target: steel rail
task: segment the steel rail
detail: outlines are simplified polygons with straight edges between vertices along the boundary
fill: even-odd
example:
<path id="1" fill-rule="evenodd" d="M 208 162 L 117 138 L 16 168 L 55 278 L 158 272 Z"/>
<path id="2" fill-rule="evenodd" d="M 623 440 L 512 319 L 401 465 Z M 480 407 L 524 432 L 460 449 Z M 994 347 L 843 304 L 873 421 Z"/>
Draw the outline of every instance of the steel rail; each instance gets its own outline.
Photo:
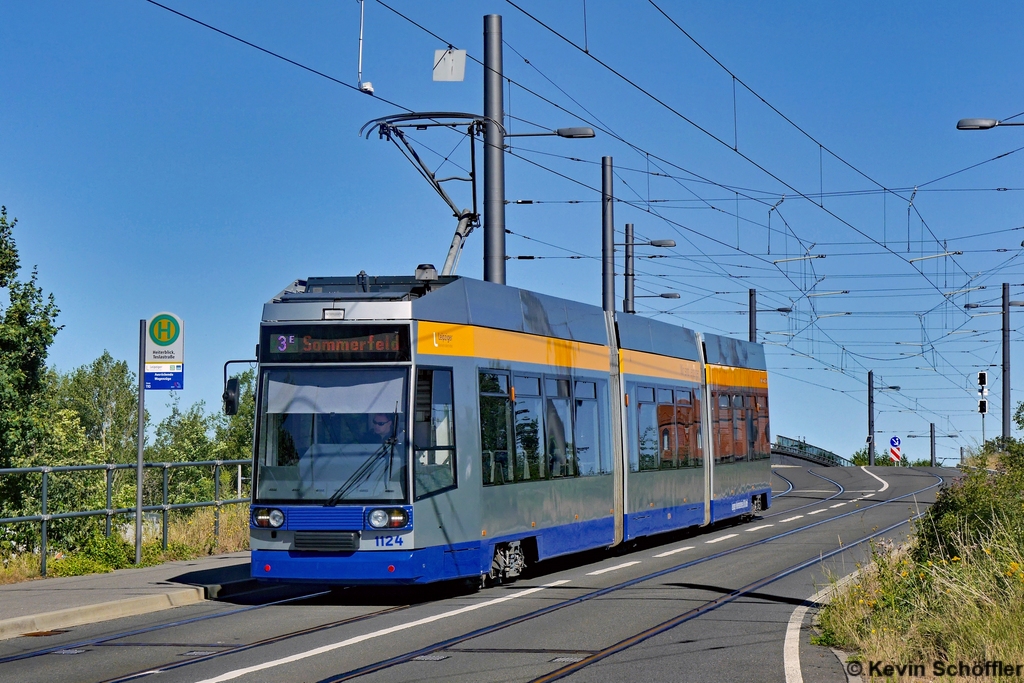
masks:
<path id="1" fill-rule="evenodd" d="M 103 680 L 99 683 L 126 683 L 150 674 L 159 674 L 183 667 L 251 649 L 284 641 L 293 638 L 320 632 L 384 615 L 409 609 L 412 605 L 401 605 L 347 618 L 270 637 L 251 643 L 240 645 L 215 652 L 203 656 L 190 658 L 186 660 L 178 660 L 165 664 L 147 668 L 137 672 Z M 186 647 L 195 648 L 190 645 Z"/>
<path id="2" fill-rule="evenodd" d="M 808 469 L 808 473 L 823 479 L 831 483 L 839 488 L 839 491 L 828 497 L 781 511 L 774 512 L 760 517 L 763 519 L 767 519 L 786 514 L 808 507 L 822 504 L 835 498 L 845 493 L 845 488 L 837 482 L 824 476 L 812 472 Z"/>
<path id="3" fill-rule="evenodd" d="M 584 602 L 628 588 L 653 579 L 771 542 L 855 514 L 861 514 L 870 509 L 902 500 L 935 488 L 944 483 L 944 478 L 931 472 L 927 474 L 939 480 L 929 486 L 889 499 L 875 502 L 861 509 L 857 509 L 831 517 L 766 538 L 755 541 L 653 572 L 572 598 L 456 636 L 413 651 L 322 679 L 317 683 L 340 683 L 411 661 L 416 658 L 449 648 L 460 643 L 493 633 Z M 819 556 L 803 564 L 809 566 L 827 556 Z M 888 529 L 874 533 L 872 537 L 886 532 Z M 855 544 L 847 544 L 837 553 Z M 907 523 L 902 520 L 897 526 Z"/>
<path id="4" fill-rule="evenodd" d="M 779 580 L 871 540 L 919 518 L 926 513 L 922 512 L 849 543 L 841 545 L 835 549 L 764 577 L 679 615 L 631 636 L 588 656 L 583 659 L 531 680 L 530 683 L 547 683 L 564 678 L 584 668 L 625 650 L 689 621 L 708 613 Z"/>
<path id="5" fill-rule="evenodd" d="M 39 649 L 34 651 L 21 653 L 0 658 L 0 664 L 32 658 L 58 651 L 98 645 L 111 641 L 170 628 L 224 617 L 303 600 L 329 593 L 331 591 L 319 591 L 317 592 L 257 605 L 248 606 L 224 612 L 199 616 L 131 630 L 112 635 Z"/>
<path id="6" fill-rule="evenodd" d="M 787 490 L 777 495 L 772 495 L 772 499 L 783 496 L 789 493 L 794 489 L 794 485 L 792 481 L 780 474 L 779 474 L 773 470 L 772 474 L 784 480 L 789 486 Z"/>

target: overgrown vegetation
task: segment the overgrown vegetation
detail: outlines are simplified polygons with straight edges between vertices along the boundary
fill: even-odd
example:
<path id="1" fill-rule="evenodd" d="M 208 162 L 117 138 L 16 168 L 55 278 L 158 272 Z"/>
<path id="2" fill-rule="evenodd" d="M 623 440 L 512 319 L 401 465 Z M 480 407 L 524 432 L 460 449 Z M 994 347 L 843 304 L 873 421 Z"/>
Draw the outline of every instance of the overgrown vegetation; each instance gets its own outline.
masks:
<path id="1" fill-rule="evenodd" d="M 842 589 L 818 616 L 822 634 L 818 642 L 859 652 L 868 660 L 892 662 L 1024 661 L 1024 626 L 1019 613 L 1024 600 L 1024 442 L 994 440 L 968 461 L 969 469 L 962 479 L 941 491 L 936 503 L 917 523 L 914 537 L 905 547 L 882 543 L 872 546 L 872 562 L 854 582 Z"/>
<path id="2" fill-rule="evenodd" d="M 47 365 L 48 350 L 60 328 L 56 323 L 59 311 L 53 295 L 42 292 L 34 269 L 27 280 L 20 279 L 21 266 L 14 237 L 15 219 L 9 221 L 5 207 L 0 207 L 0 289 L 6 293 L 6 303 L 0 299 L 0 468 L 10 468 L 111 463 L 132 464 L 136 462 L 138 418 L 138 381 L 128 364 L 105 351 L 91 363 L 63 373 Z M 251 370 L 239 376 L 242 400 L 237 416 L 209 414 L 201 401 L 184 409 L 172 393 L 171 414 L 149 429 L 154 438 L 145 448 L 144 461 L 166 463 L 249 458 L 254 420 L 254 374 Z M 103 536 L 104 517 L 51 520 L 48 529 L 48 548 L 52 575 L 106 571 L 126 566 L 124 551 L 128 544 L 121 530 L 132 523 L 128 517 L 115 518 L 111 537 Z M 247 547 L 247 506 L 229 506 L 222 509 L 220 540 L 213 538 L 213 509 L 174 513 L 168 536 L 173 540 L 166 552 L 148 542 L 145 559 L 151 562 Z M 106 509 L 106 472 L 50 473 L 47 483 L 47 513 Z M 0 525 L 0 582 L 25 579 L 39 573 L 40 524 L 36 523 Z M 0 518 L 35 515 L 41 512 L 41 474 L 0 475 Z M 168 469 L 168 503 L 181 503 L 214 499 L 215 488 L 213 467 Z M 115 470 L 112 488 L 113 508 L 127 508 L 135 506 L 136 485 L 134 469 Z M 161 503 L 163 492 L 163 472 L 158 468 L 146 470 L 143 495 L 145 505 Z M 221 468 L 221 498 L 234 498 L 237 470 Z"/>

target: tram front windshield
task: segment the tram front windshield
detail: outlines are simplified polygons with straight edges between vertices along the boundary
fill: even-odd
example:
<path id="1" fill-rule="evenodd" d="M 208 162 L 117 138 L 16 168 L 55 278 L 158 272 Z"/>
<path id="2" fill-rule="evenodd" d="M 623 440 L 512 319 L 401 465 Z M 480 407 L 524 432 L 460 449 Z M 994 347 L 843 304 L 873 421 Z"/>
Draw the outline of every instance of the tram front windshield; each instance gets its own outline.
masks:
<path id="1" fill-rule="evenodd" d="M 406 424 L 405 405 L 407 373 L 403 368 L 366 367 L 354 368 L 273 368 L 263 372 L 260 414 L 260 442 L 258 448 L 256 502 L 302 502 L 332 504 L 382 502 L 400 502 L 406 500 Z"/>

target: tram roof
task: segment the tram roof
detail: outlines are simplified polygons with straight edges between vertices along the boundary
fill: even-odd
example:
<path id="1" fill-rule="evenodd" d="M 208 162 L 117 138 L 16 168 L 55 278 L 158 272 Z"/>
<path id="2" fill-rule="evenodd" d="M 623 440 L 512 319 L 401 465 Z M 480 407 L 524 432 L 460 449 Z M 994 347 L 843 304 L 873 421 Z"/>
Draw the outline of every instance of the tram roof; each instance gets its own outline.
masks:
<path id="1" fill-rule="evenodd" d="M 354 277 L 317 277 L 296 281 L 267 304 L 276 310 L 282 304 L 312 304 L 325 301 L 340 302 L 345 301 L 410 302 L 412 319 L 455 324 L 473 325 L 603 345 L 608 344 L 604 313 L 600 307 L 504 285 L 458 276 L 446 276 L 427 282 L 408 276 L 358 276 Z M 687 328 L 632 314 L 616 313 L 620 348 L 697 361 L 699 357 L 696 333 Z M 704 338 L 708 363 L 737 367 L 766 370 L 764 351 L 761 345 L 725 336 L 705 334 Z M 320 320 L 321 307 L 318 303 L 309 309 Z"/>

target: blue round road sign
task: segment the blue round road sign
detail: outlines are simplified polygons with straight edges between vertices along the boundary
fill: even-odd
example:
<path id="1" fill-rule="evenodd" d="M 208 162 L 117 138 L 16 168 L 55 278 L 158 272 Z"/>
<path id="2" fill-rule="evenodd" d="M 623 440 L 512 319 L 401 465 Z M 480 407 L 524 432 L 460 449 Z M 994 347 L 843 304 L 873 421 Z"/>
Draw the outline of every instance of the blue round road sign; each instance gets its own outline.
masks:
<path id="1" fill-rule="evenodd" d="M 890 439 L 890 443 L 891 447 L 895 448 L 899 448 L 901 444 L 901 439 L 897 436 L 895 436 Z"/>

